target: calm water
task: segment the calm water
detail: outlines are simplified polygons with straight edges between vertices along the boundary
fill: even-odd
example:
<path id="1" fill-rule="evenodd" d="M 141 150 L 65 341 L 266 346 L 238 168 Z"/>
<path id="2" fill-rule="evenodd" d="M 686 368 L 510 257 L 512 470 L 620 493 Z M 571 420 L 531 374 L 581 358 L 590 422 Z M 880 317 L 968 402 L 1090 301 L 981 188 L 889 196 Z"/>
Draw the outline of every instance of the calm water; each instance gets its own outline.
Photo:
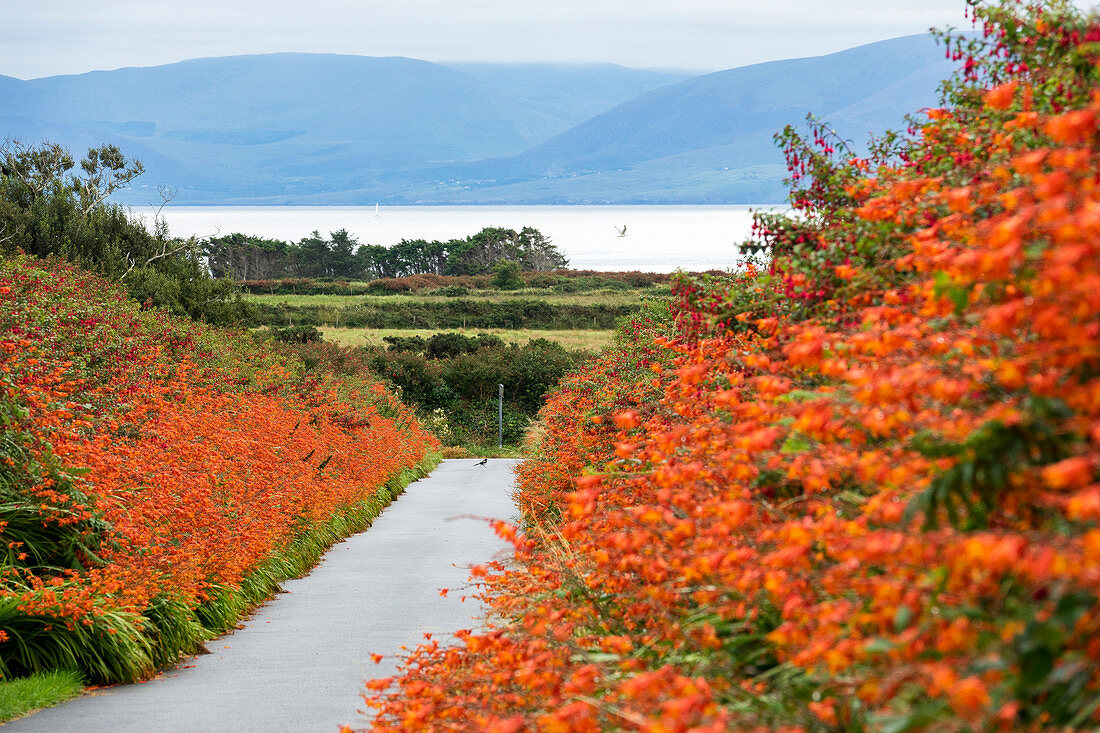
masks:
<path id="1" fill-rule="evenodd" d="M 761 207 L 737 206 L 426 206 L 382 207 L 376 217 L 374 207 L 310 207 L 298 206 L 224 207 L 169 207 L 164 212 L 173 235 L 198 237 L 239 232 L 285 240 L 298 240 L 316 229 L 324 233 L 345 228 L 362 243 L 392 245 L 403 239 L 446 240 L 468 236 L 489 225 L 517 229 L 530 225 L 550 237 L 575 268 L 612 271 L 627 270 L 670 272 L 680 267 L 686 270 L 726 269 L 736 264 L 735 244 L 747 238 L 751 223 L 750 209 Z M 625 225 L 626 237 L 616 231 Z"/>

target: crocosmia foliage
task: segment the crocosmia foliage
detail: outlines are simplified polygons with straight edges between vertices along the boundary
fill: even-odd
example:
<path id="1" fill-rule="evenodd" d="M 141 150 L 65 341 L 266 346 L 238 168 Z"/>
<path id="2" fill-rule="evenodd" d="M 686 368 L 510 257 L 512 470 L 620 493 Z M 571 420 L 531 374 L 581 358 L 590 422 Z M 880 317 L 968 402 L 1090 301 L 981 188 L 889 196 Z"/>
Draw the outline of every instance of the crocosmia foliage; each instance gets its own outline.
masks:
<path id="1" fill-rule="evenodd" d="M 962 68 L 938 108 L 922 112 L 908 135 L 887 138 L 861 159 L 821 128 L 807 140 L 789 130 L 778 136 L 791 164 L 793 216 L 760 216 L 754 241 L 758 264 L 729 277 L 681 282 L 675 329 L 645 333 L 567 382 L 545 408 L 541 457 L 526 464 L 518 477 L 524 525 L 499 528 L 517 547 L 513 564 L 478 570 L 494 625 L 449 647 L 424 646 L 411 655 L 399 677 L 370 684 L 378 729 L 538 731 L 899 731 L 1092 730 L 1100 726 L 1100 260 L 1100 22 L 1066 4 L 970 5 L 983 37 L 964 36 L 947 46 Z"/>
<path id="2" fill-rule="evenodd" d="M 0 588 L 0 672 L 7 676 L 55 668 L 79 668 L 91 682 L 133 681 L 192 649 L 211 633 L 232 625 L 241 611 L 265 598 L 280 579 L 302 572 L 326 544 L 366 523 L 398 488 L 402 472 L 421 463 L 438 445 L 379 384 L 307 370 L 299 359 L 253 340 L 142 308 L 117 287 L 63 263 L 17 255 L 0 261 L 0 521 L 4 562 Z"/>

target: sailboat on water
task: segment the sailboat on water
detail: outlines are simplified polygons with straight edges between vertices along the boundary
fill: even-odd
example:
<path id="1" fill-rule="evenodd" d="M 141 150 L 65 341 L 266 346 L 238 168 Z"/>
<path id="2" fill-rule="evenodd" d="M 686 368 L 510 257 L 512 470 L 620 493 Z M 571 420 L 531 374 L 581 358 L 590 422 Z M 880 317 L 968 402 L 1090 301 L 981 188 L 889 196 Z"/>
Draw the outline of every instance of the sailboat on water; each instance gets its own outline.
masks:
<path id="1" fill-rule="evenodd" d="M 379 217 L 381 216 L 379 208 L 379 203 L 376 203 L 374 217 L 378 218 Z"/>

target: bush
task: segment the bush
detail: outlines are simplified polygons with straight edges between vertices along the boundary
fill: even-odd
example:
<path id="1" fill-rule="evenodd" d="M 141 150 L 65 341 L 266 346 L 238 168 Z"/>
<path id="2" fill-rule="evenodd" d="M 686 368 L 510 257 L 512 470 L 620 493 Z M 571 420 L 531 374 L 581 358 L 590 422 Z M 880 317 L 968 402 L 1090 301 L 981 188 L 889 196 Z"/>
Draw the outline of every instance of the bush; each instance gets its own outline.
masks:
<path id="1" fill-rule="evenodd" d="M 279 341 L 286 343 L 306 343 L 317 342 L 322 340 L 321 332 L 313 326 L 309 325 L 299 325 L 275 329 L 275 338 Z"/>
<path id="2" fill-rule="evenodd" d="M 521 265 L 517 262 L 507 260 L 503 260 L 495 265 L 493 269 L 493 275 L 490 281 L 490 285 L 494 288 L 500 290 L 516 290 L 524 287 L 524 283 L 521 273 Z"/>
<path id="3" fill-rule="evenodd" d="M 419 337 L 387 337 L 388 349 L 365 349 L 370 367 L 397 388 L 426 417 L 436 413 L 435 422 L 441 424 L 435 410 L 445 409 L 447 432 L 439 436 L 455 444 L 470 443 L 493 445 L 496 439 L 496 409 L 498 384 L 505 384 L 506 438 L 511 444 L 519 440 L 530 421 L 544 402 L 545 396 L 567 371 L 588 357 L 585 353 L 565 350 L 560 344 L 544 339 L 535 339 L 522 346 L 507 346 L 496 335 L 482 334 L 472 337 L 456 333 L 440 333 L 426 339 Z"/>

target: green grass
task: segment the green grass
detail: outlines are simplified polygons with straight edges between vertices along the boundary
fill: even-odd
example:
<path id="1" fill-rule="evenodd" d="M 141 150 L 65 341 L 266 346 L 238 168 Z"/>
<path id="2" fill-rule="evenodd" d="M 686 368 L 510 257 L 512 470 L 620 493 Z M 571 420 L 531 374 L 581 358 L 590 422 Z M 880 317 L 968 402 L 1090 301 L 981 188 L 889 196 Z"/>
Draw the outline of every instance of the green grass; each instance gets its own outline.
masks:
<path id="1" fill-rule="evenodd" d="M 71 671 L 56 671 L 36 674 L 23 678 L 0 681 L 0 723 L 6 722 L 42 708 L 54 705 L 80 695 L 84 687 L 84 682 L 79 673 Z"/>
<path id="2" fill-rule="evenodd" d="M 611 341 L 615 331 L 609 330 L 582 330 L 498 329 L 375 329 L 319 327 L 325 339 L 346 346 L 363 346 L 368 345 L 385 346 L 384 336 L 419 336 L 427 338 L 436 333 L 446 332 L 451 333 L 456 332 L 468 336 L 474 336 L 481 333 L 497 335 L 506 343 L 524 344 L 533 339 L 542 338 L 557 342 L 568 349 L 582 349 L 594 351 L 606 347 Z"/>
<path id="3" fill-rule="evenodd" d="M 512 291 L 472 290 L 467 294 L 462 295 L 461 299 L 489 302 L 503 302 L 513 300 L 537 300 L 556 305 L 628 305 L 641 302 L 644 296 L 667 295 L 669 290 L 648 288 L 643 290 L 602 290 L 573 293 L 557 293 L 543 289 L 527 289 Z M 362 295 L 324 295 L 246 294 L 241 295 L 244 301 L 258 305 L 273 306 L 285 305 L 297 307 L 313 306 L 320 307 L 350 307 L 360 305 L 381 304 L 450 302 L 460 298 L 423 294 Z"/>

